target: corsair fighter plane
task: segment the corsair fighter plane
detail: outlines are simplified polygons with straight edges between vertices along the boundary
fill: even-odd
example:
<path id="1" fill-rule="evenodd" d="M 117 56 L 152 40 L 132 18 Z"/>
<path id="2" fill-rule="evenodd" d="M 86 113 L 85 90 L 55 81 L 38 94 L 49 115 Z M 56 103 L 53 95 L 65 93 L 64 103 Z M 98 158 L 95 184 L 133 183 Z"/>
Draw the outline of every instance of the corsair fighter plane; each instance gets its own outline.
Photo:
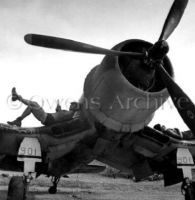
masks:
<path id="1" fill-rule="evenodd" d="M 168 14 L 158 41 L 153 44 L 149 42 L 138 39 L 132 39 L 119 43 L 110 50 L 75 41 L 67 39 L 35 34 L 26 34 L 25 41 L 29 44 L 49 48 L 86 53 L 101 54 L 105 55 L 101 63 L 93 68 L 86 77 L 84 84 L 83 94 L 80 100 L 80 110 L 76 118 L 49 126 L 33 128 L 22 128 L 4 124 L 0 124 L 0 169 L 18 171 L 24 173 L 23 178 L 19 177 L 13 177 L 10 182 L 8 192 L 9 199 L 15 199 L 16 195 L 18 200 L 24 200 L 26 193 L 26 186 L 31 177 L 35 172 L 37 176 L 44 174 L 53 177 L 53 185 L 49 190 L 50 193 L 55 193 L 57 188 L 57 183 L 60 177 L 84 169 L 91 169 L 89 163 L 95 159 L 116 168 L 134 175 L 138 181 L 150 175 L 155 171 L 163 174 L 165 186 L 172 185 L 181 182 L 186 176 L 193 180 L 193 173 L 195 153 L 195 107 L 193 103 L 180 87 L 175 82 L 173 78 L 174 74 L 172 66 L 167 54 L 169 50 L 167 40 L 179 23 L 189 0 L 175 0 Z M 154 116 L 155 111 L 166 101 L 169 96 L 172 98 L 174 104 L 182 118 L 189 128 L 189 130 L 180 135 L 168 133 L 166 134 L 158 130 L 153 129 L 147 126 Z"/>

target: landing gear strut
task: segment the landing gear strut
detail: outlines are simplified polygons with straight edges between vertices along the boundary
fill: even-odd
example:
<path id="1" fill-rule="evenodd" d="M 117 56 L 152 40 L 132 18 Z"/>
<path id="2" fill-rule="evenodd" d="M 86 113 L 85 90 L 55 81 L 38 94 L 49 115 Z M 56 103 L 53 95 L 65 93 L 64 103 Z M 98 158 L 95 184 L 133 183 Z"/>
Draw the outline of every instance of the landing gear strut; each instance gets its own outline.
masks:
<path id="1" fill-rule="evenodd" d="M 53 178 L 52 176 L 51 182 L 53 183 L 53 187 L 52 185 L 48 190 L 49 193 L 52 194 L 56 194 L 57 190 L 57 185 L 60 180 L 60 177 L 58 177 L 54 176 Z"/>
<path id="2" fill-rule="evenodd" d="M 23 176 L 15 176 L 11 178 L 9 185 L 8 191 L 7 200 L 27 200 L 27 194 L 29 186 L 30 181 L 33 179 L 32 173 L 35 173 L 35 164 L 42 161 L 41 152 L 41 147 L 39 142 L 37 138 L 33 138 L 25 137 L 21 143 L 18 152 L 17 161 L 22 162 L 24 162 L 24 167 Z"/>
<path id="3" fill-rule="evenodd" d="M 178 168 L 182 169 L 183 173 L 183 182 L 181 188 L 182 193 L 185 197 L 185 200 L 194 200 L 195 198 L 195 186 L 194 188 L 195 182 L 193 182 L 193 169 L 195 169 L 195 167 L 194 160 L 190 151 L 186 148 L 178 148 L 177 151 L 177 168 Z"/>
<path id="4" fill-rule="evenodd" d="M 185 198 L 185 200 L 194 200 L 195 198 L 195 192 L 194 183 L 192 181 L 191 182 L 189 178 L 184 178 L 181 188 L 181 191 Z"/>

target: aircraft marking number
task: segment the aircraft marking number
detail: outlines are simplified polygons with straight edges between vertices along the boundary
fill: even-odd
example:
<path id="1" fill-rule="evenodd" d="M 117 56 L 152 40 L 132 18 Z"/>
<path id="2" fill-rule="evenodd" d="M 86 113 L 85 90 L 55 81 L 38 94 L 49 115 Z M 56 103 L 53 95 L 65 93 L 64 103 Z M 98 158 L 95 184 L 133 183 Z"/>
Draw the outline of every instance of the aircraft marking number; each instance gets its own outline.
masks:
<path id="1" fill-rule="evenodd" d="M 20 154 L 22 155 L 33 156 L 37 156 L 36 148 L 28 147 L 21 147 L 20 150 Z"/>
<path id="2" fill-rule="evenodd" d="M 187 156 L 181 156 L 183 157 L 178 157 L 177 159 L 177 163 L 180 164 L 192 164 L 193 162 L 192 158 Z"/>

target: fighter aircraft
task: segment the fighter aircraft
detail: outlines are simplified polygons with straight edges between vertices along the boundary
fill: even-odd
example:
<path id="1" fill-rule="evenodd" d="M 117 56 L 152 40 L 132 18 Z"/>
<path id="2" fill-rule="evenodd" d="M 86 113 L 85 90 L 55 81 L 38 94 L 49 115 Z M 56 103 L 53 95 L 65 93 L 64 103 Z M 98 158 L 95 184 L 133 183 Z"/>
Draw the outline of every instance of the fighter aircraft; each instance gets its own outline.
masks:
<path id="1" fill-rule="evenodd" d="M 95 159 L 116 168 L 134 175 L 137 180 L 141 180 L 150 175 L 155 171 L 164 175 L 164 182 L 166 187 L 180 182 L 186 177 L 193 179 L 193 174 L 195 151 L 195 107 L 191 100 L 185 93 L 175 82 L 173 78 L 174 74 L 172 66 L 167 54 L 169 50 L 167 40 L 179 23 L 189 0 L 175 0 L 168 14 L 158 41 L 153 44 L 149 42 L 138 39 L 132 39 L 119 43 L 110 50 L 75 41 L 71 40 L 36 34 L 29 34 L 25 35 L 25 41 L 32 45 L 56 49 L 86 53 L 101 54 L 105 55 L 101 63 L 93 68 L 86 77 L 84 84 L 83 94 L 79 102 L 80 108 L 75 118 L 49 126 L 30 128 L 22 128 L 4 124 L 0 124 L 0 169 L 23 172 L 24 177 L 13 177 L 9 183 L 8 198 L 21 200 L 25 199 L 28 184 L 35 172 L 37 177 L 42 174 L 52 177 L 53 185 L 49 190 L 50 193 L 56 193 L 59 178 L 65 175 L 79 171 L 83 166 L 90 167 L 88 164 Z M 166 101 L 169 96 L 172 98 L 174 104 L 182 118 L 190 130 L 180 134 L 176 134 L 153 129 L 147 126 L 152 119 L 156 110 Z"/>

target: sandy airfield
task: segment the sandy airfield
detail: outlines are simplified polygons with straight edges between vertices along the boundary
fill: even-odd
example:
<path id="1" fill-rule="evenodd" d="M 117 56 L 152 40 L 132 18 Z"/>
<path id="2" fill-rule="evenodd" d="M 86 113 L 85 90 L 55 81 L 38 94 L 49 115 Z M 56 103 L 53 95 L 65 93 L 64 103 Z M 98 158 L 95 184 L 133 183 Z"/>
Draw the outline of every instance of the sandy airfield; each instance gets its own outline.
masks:
<path id="1" fill-rule="evenodd" d="M 70 178 L 64 178 L 60 181 L 57 194 L 51 195 L 47 193 L 48 188 L 51 184 L 49 179 L 43 176 L 31 182 L 30 190 L 28 199 L 31 200 L 180 200 L 184 199 L 180 192 L 180 184 L 171 187 L 163 188 L 163 181 L 148 182 L 150 181 L 135 183 L 131 180 L 123 178 L 109 178 L 102 175 L 96 174 L 75 174 L 70 176 Z M 0 177 L 0 200 L 6 200 L 7 190 L 9 178 L 5 177 Z"/>

